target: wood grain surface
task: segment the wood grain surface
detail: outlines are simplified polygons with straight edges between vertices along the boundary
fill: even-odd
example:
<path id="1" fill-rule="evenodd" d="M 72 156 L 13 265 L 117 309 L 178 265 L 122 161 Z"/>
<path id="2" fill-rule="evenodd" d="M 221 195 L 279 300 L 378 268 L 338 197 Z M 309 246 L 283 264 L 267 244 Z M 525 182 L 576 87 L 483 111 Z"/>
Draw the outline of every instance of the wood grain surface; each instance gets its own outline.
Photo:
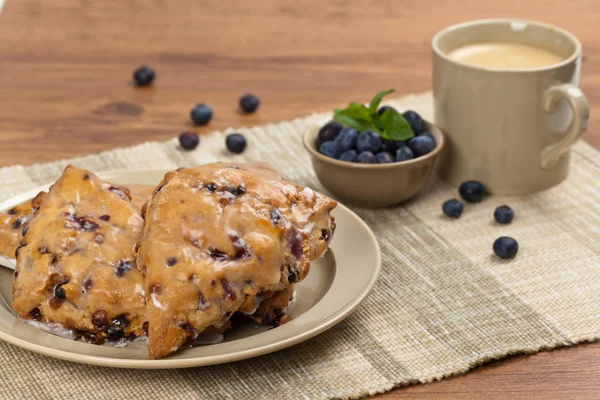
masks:
<path id="1" fill-rule="evenodd" d="M 431 88 L 431 60 L 430 41 L 435 32 L 450 24 L 476 18 L 497 17 L 519 17 L 539 20 L 565 27 L 580 37 L 584 50 L 581 86 L 593 105 L 591 129 L 585 139 L 600 148 L 600 135 L 593 131 L 600 118 L 596 105 L 600 99 L 600 43 L 597 39 L 600 16 L 600 0 L 505 0 L 497 3 L 478 0 L 423 1 L 371 0 L 288 1 L 284 0 L 215 0 L 211 1 L 123 0 L 8 0 L 0 17 L 0 165 L 45 162 L 153 140 L 164 140 L 190 129 L 203 132 L 230 127 L 248 126 L 303 116 L 314 111 L 326 111 L 351 101 L 367 101 L 376 90 L 393 87 L 400 93 L 422 92 Z M 511 399 L 600 399 L 599 371 L 600 343 L 528 356 L 515 357 L 484 366 L 467 375 L 436 383 L 400 389 L 377 398 Z M 211 105 L 215 116 L 210 125 L 199 130 L 190 125 L 189 110 L 199 101 Z M 146 62 L 158 71 L 154 87 L 139 89 L 131 84 L 132 70 Z M 257 94 L 263 103 L 257 113 L 249 116 L 237 112 L 237 100 L 245 91 Z"/>

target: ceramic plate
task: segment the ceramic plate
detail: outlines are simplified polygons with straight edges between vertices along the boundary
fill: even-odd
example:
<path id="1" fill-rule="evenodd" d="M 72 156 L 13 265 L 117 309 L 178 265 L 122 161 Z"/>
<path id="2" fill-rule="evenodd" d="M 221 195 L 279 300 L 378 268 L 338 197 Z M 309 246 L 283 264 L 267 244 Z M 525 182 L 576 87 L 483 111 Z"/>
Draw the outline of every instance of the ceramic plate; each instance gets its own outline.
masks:
<path id="1" fill-rule="evenodd" d="M 9 307 L 11 300 L 12 270 L 0 266 L 0 339 L 34 352 L 65 360 L 108 367 L 154 369 L 195 367 L 229 362 L 253 357 L 286 348 L 310 338 L 337 324 L 347 316 L 364 300 L 375 283 L 381 268 L 380 250 L 375 237 L 367 225 L 355 214 L 343 205 L 339 205 L 334 211 L 337 227 L 330 249 L 324 257 L 312 263 L 310 272 L 305 280 L 296 286 L 296 301 L 291 310 L 292 321 L 277 328 L 269 329 L 252 322 L 242 323 L 226 333 L 224 342 L 217 344 L 186 349 L 160 360 L 150 360 L 147 355 L 146 342 L 134 342 L 121 349 L 105 345 L 99 346 L 62 338 L 37 329 L 18 319 Z M 147 170 L 143 171 L 121 171 L 98 174 L 102 178 L 117 184 L 128 184 L 132 183 L 157 185 L 167 171 L 163 170 Z M 46 186 L 22 194 L 0 205 L 0 211 L 9 208 L 36 195 L 40 190 L 48 190 Z"/>

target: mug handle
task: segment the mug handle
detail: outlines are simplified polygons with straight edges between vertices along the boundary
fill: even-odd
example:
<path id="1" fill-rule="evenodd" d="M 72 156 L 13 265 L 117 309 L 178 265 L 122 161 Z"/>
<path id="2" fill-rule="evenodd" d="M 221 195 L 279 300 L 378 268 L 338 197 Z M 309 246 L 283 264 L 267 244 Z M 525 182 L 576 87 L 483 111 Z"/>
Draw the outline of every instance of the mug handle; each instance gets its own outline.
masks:
<path id="1" fill-rule="evenodd" d="M 546 169 L 554 167 L 562 154 L 569 150 L 572 145 L 584 134 L 588 126 L 590 112 L 589 109 L 589 103 L 583 92 L 578 87 L 570 83 L 550 87 L 544 94 L 545 100 L 544 109 L 547 113 L 551 113 L 557 110 L 561 100 L 565 99 L 572 111 L 573 117 L 572 121 L 562 140 L 555 144 L 548 146 L 542 151 L 541 158 L 541 168 Z"/>

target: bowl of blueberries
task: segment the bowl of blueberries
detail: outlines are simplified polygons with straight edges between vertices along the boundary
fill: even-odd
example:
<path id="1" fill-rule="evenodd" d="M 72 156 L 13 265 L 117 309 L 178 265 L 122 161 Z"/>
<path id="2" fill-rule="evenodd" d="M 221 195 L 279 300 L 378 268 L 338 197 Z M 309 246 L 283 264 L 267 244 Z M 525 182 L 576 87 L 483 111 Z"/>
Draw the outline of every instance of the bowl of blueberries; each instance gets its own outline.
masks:
<path id="1" fill-rule="evenodd" d="M 378 107 L 381 99 L 376 97 L 368 106 L 351 103 L 347 109 L 335 111 L 333 120 L 322 126 L 311 126 L 304 132 L 303 143 L 310 155 L 315 172 L 322 185 L 336 196 L 349 203 L 367 207 L 386 207 L 398 204 L 416 195 L 424 186 L 432 174 L 435 162 L 444 145 L 444 136 L 440 129 L 425 120 L 416 112 L 409 110 L 401 113 L 389 106 Z M 385 91 L 377 95 L 386 94 L 392 91 Z"/>

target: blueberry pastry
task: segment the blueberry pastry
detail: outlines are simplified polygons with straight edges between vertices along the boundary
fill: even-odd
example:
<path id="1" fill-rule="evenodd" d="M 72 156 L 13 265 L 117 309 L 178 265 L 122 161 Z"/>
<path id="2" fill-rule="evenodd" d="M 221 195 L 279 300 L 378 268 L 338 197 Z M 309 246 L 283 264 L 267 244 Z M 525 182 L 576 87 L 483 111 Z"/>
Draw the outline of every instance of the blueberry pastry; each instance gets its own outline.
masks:
<path id="1" fill-rule="evenodd" d="M 145 316 L 144 276 L 137 268 L 133 255 L 142 233 L 143 221 L 140 214 L 132 205 L 128 189 L 105 182 L 90 172 L 69 165 L 49 191 L 38 196 L 33 205 L 35 212 L 16 252 L 17 264 L 13 286 L 13 309 L 21 318 L 64 327 L 76 331 L 90 342 L 101 343 L 106 340 L 130 339 L 142 335 Z"/>
<path id="2" fill-rule="evenodd" d="M 248 299 L 272 291 L 281 291 L 304 279 L 310 269 L 310 261 L 321 256 L 327 249 L 335 228 L 330 212 L 337 206 L 335 201 L 323 195 L 283 179 L 265 163 L 232 165 L 224 163 L 216 163 L 193 168 L 184 168 L 168 173 L 153 193 L 144 211 L 144 229 L 139 248 L 138 267 L 145 275 L 146 316 L 148 320 L 149 355 L 153 359 L 161 358 L 181 348 L 189 347 L 206 328 L 221 325 L 242 308 L 248 312 Z M 289 298 L 289 293 L 285 291 L 283 296 Z"/>

